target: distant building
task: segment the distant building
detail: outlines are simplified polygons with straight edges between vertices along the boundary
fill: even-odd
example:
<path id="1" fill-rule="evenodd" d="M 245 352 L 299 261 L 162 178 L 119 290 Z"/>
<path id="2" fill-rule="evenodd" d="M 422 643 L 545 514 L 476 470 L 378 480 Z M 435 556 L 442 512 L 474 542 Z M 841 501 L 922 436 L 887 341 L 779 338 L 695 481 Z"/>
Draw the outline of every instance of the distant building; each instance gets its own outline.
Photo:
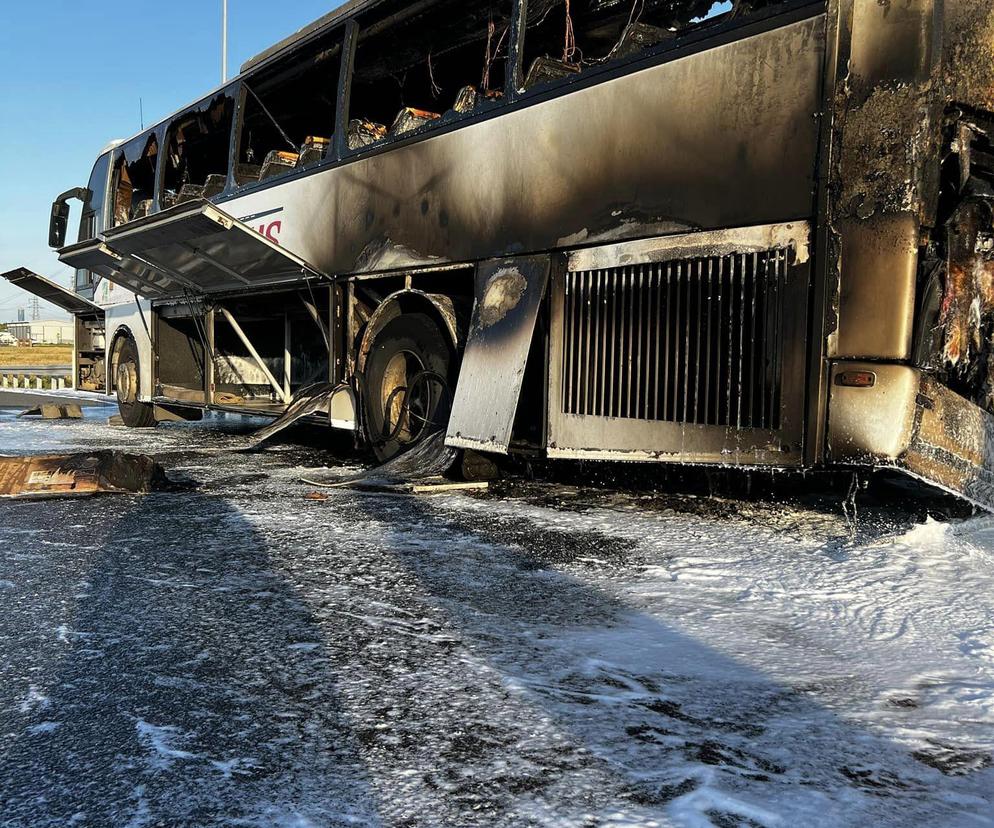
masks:
<path id="1" fill-rule="evenodd" d="M 74 326 L 72 322 L 60 320 L 47 320 L 45 321 L 25 321 L 11 322 L 7 324 L 7 331 L 21 342 L 30 342 L 34 344 L 72 344 L 74 336 Z"/>

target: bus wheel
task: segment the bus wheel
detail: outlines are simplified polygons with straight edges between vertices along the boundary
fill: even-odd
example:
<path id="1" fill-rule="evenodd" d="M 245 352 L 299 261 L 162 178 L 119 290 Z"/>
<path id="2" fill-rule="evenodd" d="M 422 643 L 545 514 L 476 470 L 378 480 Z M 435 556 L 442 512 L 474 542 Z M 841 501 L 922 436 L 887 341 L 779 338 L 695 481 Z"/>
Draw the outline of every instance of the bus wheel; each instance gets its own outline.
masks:
<path id="1" fill-rule="evenodd" d="M 450 377 L 454 359 L 448 339 L 431 317 L 420 313 L 408 313 L 393 319 L 377 335 L 367 358 L 364 375 L 364 401 L 367 437 L 378 459 L 385 462 L 434 433 L 447 427 L 451 404 Z"/>
<path id="2" fill-rule="evenodd" d="M 140 376 L 138 350 L 134 340 L 129 337 L 124 339 L 118 351 L 115 384 L 120 415 L 125 425 L 131 428 L 151 428 L 157 425 L 154 414 L 154 406 L 139 401 Z"/>

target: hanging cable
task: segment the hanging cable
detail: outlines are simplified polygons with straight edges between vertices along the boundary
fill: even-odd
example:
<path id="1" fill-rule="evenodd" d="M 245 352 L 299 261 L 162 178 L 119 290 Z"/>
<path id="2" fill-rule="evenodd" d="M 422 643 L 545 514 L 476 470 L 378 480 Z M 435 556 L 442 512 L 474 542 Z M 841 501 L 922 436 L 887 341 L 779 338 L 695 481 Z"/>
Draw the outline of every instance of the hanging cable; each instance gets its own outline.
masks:
<path id="1" fill-rule="evenodd" d="M 243 83 L 244 88 L 249 92 L 259 105 L 264 113 L 271 121 L 287 144 L 298 154 L 301 152 L 301 148 L 296 145 L 257 94 L 248 84 Z"/>
<path id="2" fill-rule="evenodd" d="M 208 360 L 213 361 L 213 356 L 209 344 L 209 338 L 206 326 L 201 318 L 200 313 L 204 313 L 205 309 L 201 300 L 195 297 L 188 289 L 184 288 L 183 295 L 188 305 L 197 336 L 203 349 L 203 361 L 200 367 L 205 383 L 205 391 L 209 396 L 209 391 L 206 387 L 206 381 L 208 374 Z"/>
<path id="3" fill-rule="evenodd" d="M 645 0 L 634 0 L 628 23 L 625 29 L 627 29 L 639 22 L 645 9 Z"/>
<path id="4" fill-rule="evenodd" d="M 432 55 L 430 51 L 429 52 L 427 60 L 428 73 L 433 97 L 438 98 L 442 92 L 442 88 L 437 83 L 434 76 L 434 69 L 432 61 Z"/>
<path id="5" fill-rule="evenodd" d="M 490 92 L 490 82 L 491 70 L 494 62 L 499 59 L 500 55 L 501 49 L 510 30 L 510 25 L 506 26 L 497 42 L 496 47 L 492 47 L 492 40 L 496 30 L 496 25 L 491 18 L 488 30 L 488 37 L 485 68 L 481 86 L 484 93 Z"/>
<path id="6" fill-rule="evenodd" d="M 485 64 L 481 87 L 485 94 L 489 90 L 491 65 L 493 60 L 492 45 L 496 27 L 491 13 L 488 23 L 488 29 L 485 58 Z"/>
<path id="7" fill-rule="evenodd" d="M 565 0 L 565 36 L 563 56 L 562 61 L 566 63 L 572 64 L 578 51 L 576 43 L 575 33 L 571 11 L 571 0 Z"/>

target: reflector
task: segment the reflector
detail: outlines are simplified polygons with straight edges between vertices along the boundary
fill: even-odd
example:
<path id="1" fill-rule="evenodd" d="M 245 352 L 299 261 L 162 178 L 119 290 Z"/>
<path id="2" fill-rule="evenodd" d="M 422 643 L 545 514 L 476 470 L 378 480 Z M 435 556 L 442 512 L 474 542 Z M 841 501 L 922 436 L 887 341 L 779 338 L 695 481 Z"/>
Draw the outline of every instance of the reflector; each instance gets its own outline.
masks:
<path id="1" fill-rule="evenodd" d="M 873 372 L 867 371 L 847 371 L 839 374 L 836 381 L 838 385 L 847 387 L 864 388 L 869 388 L 874 386 L 876 382 L 876 376 Z"/>

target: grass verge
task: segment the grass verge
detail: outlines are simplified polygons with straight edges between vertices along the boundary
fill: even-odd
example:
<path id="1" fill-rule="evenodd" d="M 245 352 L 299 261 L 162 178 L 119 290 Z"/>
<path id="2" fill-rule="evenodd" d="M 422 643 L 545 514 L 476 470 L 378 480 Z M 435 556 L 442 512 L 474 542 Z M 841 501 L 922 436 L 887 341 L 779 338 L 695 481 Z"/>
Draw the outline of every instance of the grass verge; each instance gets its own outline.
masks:
<path id="1" fill-rule="evenodd" d="M 40 367 L 55 367 L 72 365 L 72 347 L 67 345 L 49 346 L 40 345 L 31 347 L 16 347 L 0 346 L 0 369 L 14 369 L 25 366 Z"/>

